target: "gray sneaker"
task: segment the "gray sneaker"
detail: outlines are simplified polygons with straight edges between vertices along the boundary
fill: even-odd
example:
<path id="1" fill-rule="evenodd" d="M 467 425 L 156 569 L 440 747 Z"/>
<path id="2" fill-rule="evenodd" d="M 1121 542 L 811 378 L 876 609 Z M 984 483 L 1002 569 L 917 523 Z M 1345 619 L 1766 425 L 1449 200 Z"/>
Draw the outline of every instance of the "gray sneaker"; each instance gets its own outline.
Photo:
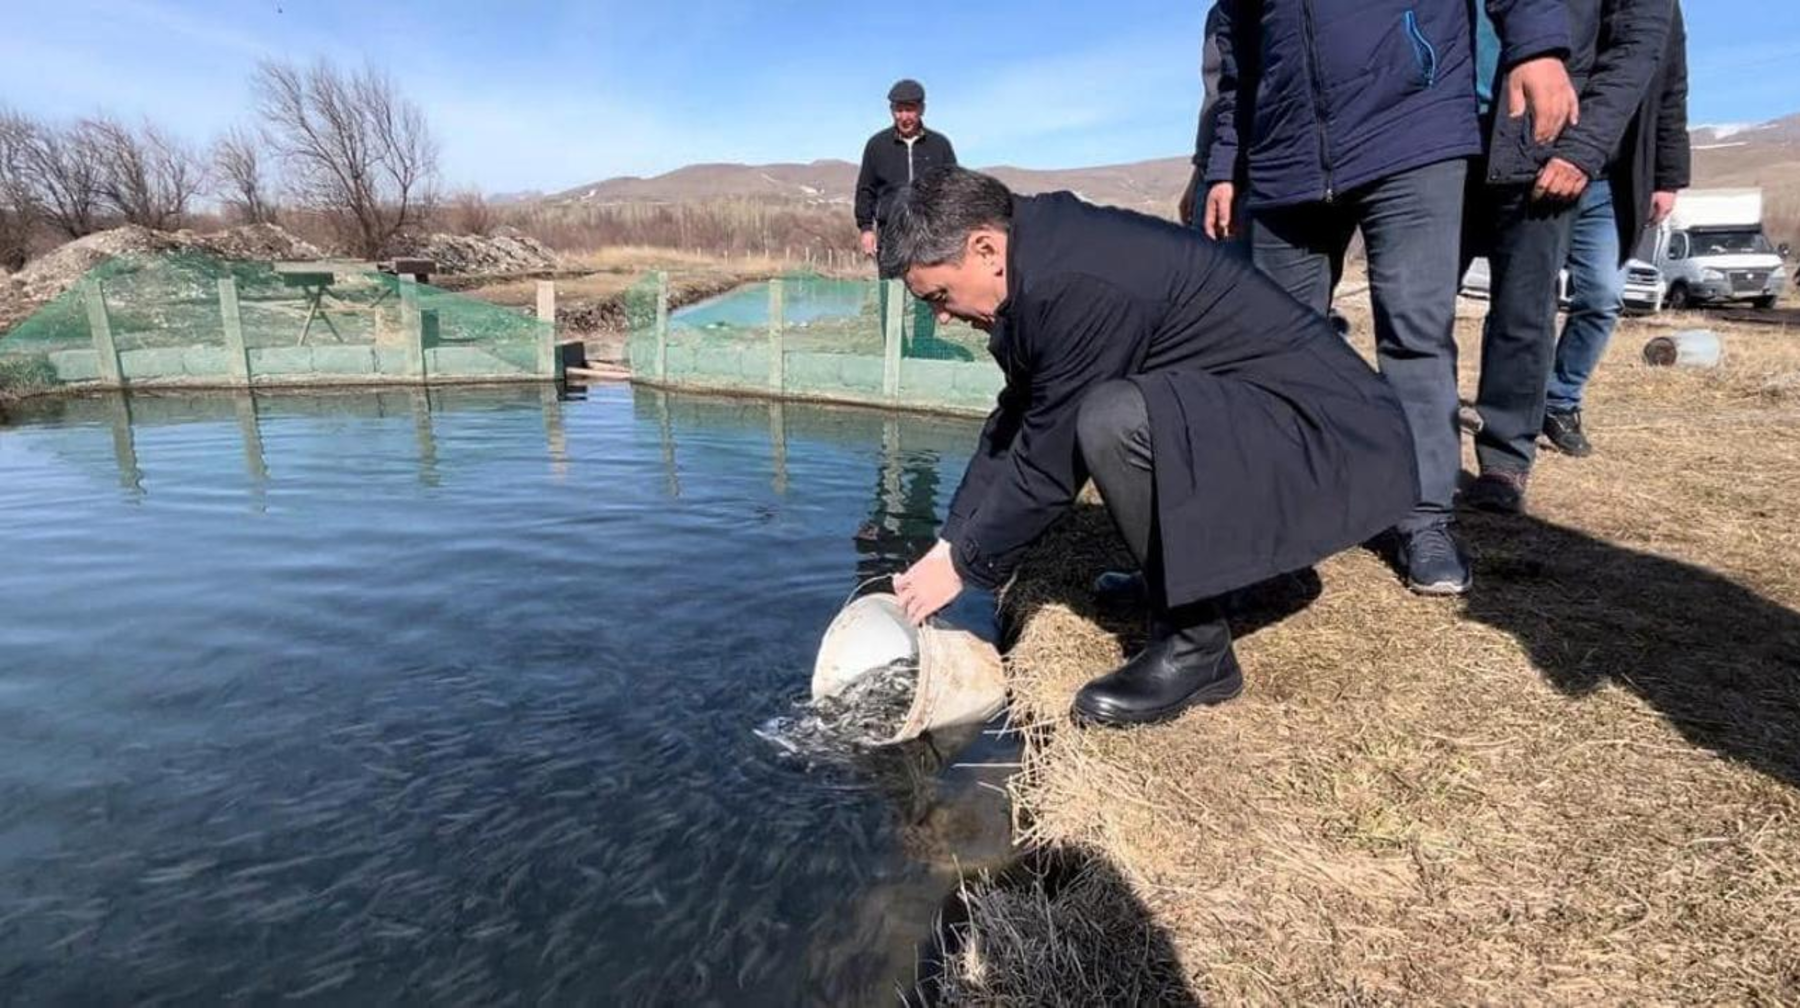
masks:
<path id="1" fill-rule="evenodd" d="M 1457 596 L 1468 592 L 1472 584 L 1472 572 L 1467 556 L 1453 535 L 1447 521 L 1414 531 L 1399 533 L 1399 559 L 1408 587 L 1417 594 L 1436 596 Z"/>

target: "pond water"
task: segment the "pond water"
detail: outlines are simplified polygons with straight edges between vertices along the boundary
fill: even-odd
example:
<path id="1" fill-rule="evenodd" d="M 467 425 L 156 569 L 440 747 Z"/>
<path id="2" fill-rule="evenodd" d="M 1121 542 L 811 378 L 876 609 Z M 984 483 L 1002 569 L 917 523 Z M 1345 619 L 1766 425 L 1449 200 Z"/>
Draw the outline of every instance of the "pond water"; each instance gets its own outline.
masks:
<path id="1" fill-rule="evenodd" d="M 100 397 L 35 404 L 0 426 L 0 1002 L 81 1004 L 295 1000 L 304 1003 L 892 1004 L 958 871 L 1005 860 L 1008 813 L 996 789 L 1009 744 L 991 732 L 836 758 L 797 755 L 756 733 L 804 698 L 819 633 L 859 581 L 898 569 L 926 544 L 975 437 L 968 422 L 671 395 L 606 386 L 569 401 L 539 388 L 237 397 Z"/>
<path id="2" fill-rule="evenodd" d="M 877 304 L 878 291 L 875 282 L 819 277 L 786 278 L 783 283 L 783 319 L 787 326 L 805 326 L 824 319 L 856 319 Z M 670 319 L 672 326 L 699 329 L 723 327 L 760 329 L 767 326 L 769 319 L 769 283 L 763 282 L 744 285 L 718 296 L 687 306 L 672 313 Z M 869 324 L 879 326 L 872 315 Z"/>

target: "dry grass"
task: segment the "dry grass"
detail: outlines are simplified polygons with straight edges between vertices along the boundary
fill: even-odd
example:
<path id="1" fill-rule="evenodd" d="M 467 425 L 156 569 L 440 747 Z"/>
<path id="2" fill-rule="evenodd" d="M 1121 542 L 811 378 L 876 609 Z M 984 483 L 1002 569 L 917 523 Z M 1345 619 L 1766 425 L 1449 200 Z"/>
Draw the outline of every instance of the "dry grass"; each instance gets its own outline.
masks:
<path id="1" fill-rule="evenodd" d="M 962 959 L 967 1000 L 1054 1001 L 1042 983 L 1078 982 L 1090 994 L 1128 983 L 1119 943 L 1168 941 L 1192 996 L 1225 1002 L 1796 1003 L 1800 994 L 1800 477 L 1800 331 L 1729 328 L 1726 367 L 1710 372 L 1648 369 L 1637 354 L 1661 321 L 1624 324 L 1590 393 L 1588 417 L 1600 453 L 1584 461 L 1545 456 L 1535 477 L 1528 519 L 1468 518 L 1463 526 L 1477 557 L 1477 592 L 1465 601 L 1413 598 L 1374 554 L 1355 550 L 1319 565 L 1323 594 L 1291 615 L 1245 613 L 1267 627 L 1239 639 L 1249 687 L 1238 702 L 1131 732 L 1069 729 L 1064 716 L 1073 691 L 1136 645 L 1134 628 L 1091 610 L 1085 584 L 1122 554 L 1099 507 L 1084 507 L 1039 548 L 1009 599 L 1021 631 L 1010 656 L 1017 718 L 1031 727 L 1026 769 L 1013 784 L 1030 845 L 1088 849 L 1118 883 L 1093 899 L 1116 922 L 1120 887 L 1142 906 L 1130 936 L 1050 947 L 1043 938 L 1081 907 L 1054 912 L 1000 886 L 976 905 L 978 959 Z M 1463 321 L 1464 388 L 1472 393 L 1476 321 Z M 1092 952 L 1081 970 L 1056 957 Z"/>

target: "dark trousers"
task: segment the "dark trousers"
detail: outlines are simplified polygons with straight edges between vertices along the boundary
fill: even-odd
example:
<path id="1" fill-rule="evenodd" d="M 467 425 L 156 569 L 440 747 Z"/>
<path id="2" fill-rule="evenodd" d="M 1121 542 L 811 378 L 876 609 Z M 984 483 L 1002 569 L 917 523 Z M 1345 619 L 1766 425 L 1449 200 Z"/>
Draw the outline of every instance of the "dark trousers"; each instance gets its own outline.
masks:
<path id="1" fill-rule="evenodd" d="M 1402 404 L 1412 433 L 1420 482 L 1420 502 L 1399 528 L 1412 531 L 1449 520 L 1461 466 L 1454 323 L 1467 161 L 1451 160 L 1405 171 L 1346 193 L 1331 204 L 1311 204 L 1252 212 L 1249 231 L 1252 253 L 1256 266 L 1321 315 L 1328 310 L 1352 234 L 1360 226 L 1367 250 L 1378 366 Z"/>
<path id="2" fill-rule="evenodd" d="M 1556 319 L 1560 274 L 1569 252 L 1576 205 L 1532 201 L 1530 184 L 1472 186 L 1469 214 L 1476 215 L 1468 255 L 1486 254 L 1490 267 L 1490 305 L 1483 333 L 1477 407 L 1484 425 L 1474 441 L 1480 471 L 1527 472 L 1535 461 L 1536 439 L 1541 430 L 1557 337 Z"/>
<path id="3" fill-rule="evenodd" d="M 1133 382 L 1116 379 L 1094 387 L 1083 398 L 1077 416 L 1077 439 L 1084 462 L 1118 531 L 1142 571 L 1154 616 L 1171 616 L 1162 575 L 1160 526 L 1157 520 L 1153 453 L 1146 400 Z M 1180 607 L 1173 622 L 1193 632 L 1204 624 L 1221 649 L 1230 645 L 1229 629 L 1218 600 L 1203 600 Z"/>

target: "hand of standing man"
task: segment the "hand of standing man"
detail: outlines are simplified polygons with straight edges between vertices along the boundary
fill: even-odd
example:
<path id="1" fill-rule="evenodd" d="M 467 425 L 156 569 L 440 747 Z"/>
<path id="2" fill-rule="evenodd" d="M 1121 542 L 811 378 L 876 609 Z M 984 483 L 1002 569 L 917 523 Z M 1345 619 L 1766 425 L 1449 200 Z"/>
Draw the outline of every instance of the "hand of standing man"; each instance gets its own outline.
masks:
<path id="1" fill-rule="evenodd" d="M 1235 185 L 1230 182 L 1218 182 L 1208 188 L 1202 227 L 1203 232 L 1211 239 L 1221 241 L 1234 235 L 1233 205 L 1236 197 Z"/>
<path id="2" fill-rule="evenodd" d="M 1673 191 L 1658 191 L 1653 193 L 1650 211 L 1647 219 L 1649 226 L 1653 227 L 1660 224 L 1671 215 L 1677 201 L 1677 193 Z"/>
<path id="3" fill-rule="evenodd" d="M 1524 61 L 1510 71 L 1507 78 L 1508 116 L 1518 119 L 1529 109 L 1531 113 L 1536 144 L 1546 145 L 1555 141 L 1566 128 L 1579 123 L 1579 98 L 1562 59 L 1555 56 L 1545 56 Z"/>

